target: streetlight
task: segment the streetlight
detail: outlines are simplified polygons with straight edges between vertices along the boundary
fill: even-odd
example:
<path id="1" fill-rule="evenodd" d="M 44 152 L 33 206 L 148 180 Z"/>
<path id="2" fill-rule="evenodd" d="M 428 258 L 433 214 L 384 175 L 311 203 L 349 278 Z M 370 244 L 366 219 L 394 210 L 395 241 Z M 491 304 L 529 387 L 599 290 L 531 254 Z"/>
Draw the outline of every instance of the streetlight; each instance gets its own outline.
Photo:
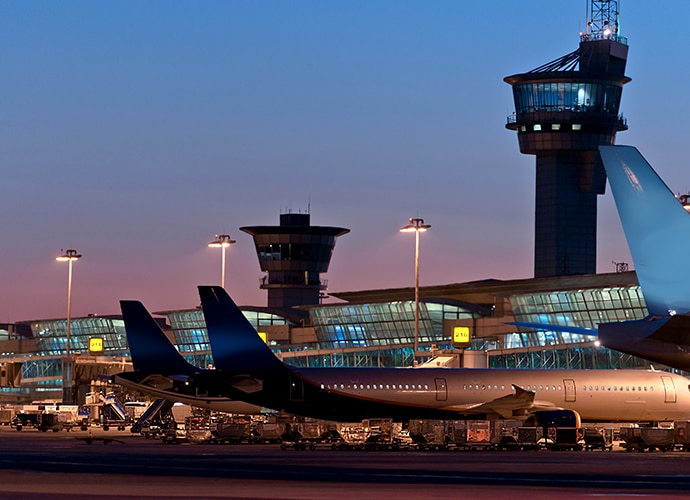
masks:
<path id="1" fill-rule="evenodd" d="M 66 356 L 63 360 L 63 403 L 68 404 L 73 403 L 71 355 L 71 300 L 72 278 L 72 264 L 83 256 L 73 249 L 68 249 L 65 253 L 55 258 L 57 261 L 68 262 L 68 285 L 67 308 L 66 337 Z M 65 363 L 65 358 L 68 362 Z"/>
<path id="2" fill-rule="evenodd" d="M 226 258 L 226 248 L 233 244 L 237 242 L 231 239 L 231 236 L 227 234 L 216 234 L 214 240 L 208 243 L 208 246 L 214 248 L 221 248 L 222 257 L 221 276 L 221 284 L 222 288 L 225 288 L 225 280 Z"/>
<path id="3" fill-rule="evenodd" d="M 419 337 L 419 233 L 427 231 L 431 226 L 428 224 L 424 224 L 424 219 L 418 218 L 409 218 L 409 224 L 400 229 L 401 232 L 415 232 L 415 304 L 414 327 L 414 357 L 415 363 L 417 357 Z"/>

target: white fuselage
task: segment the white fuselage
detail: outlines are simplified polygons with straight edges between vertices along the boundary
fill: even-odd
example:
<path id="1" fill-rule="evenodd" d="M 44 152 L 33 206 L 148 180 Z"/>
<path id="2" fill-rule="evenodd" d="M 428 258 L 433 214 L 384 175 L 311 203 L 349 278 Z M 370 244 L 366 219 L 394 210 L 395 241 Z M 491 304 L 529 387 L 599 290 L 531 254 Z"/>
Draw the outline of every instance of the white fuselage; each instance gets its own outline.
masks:
<path id="1" fill-rule="evenodd" d="M 294 370 L 307 380 L 320 386 L 323 390 L 359 399 L 414 406 L 462 411 L 515 393 L 513 385 L 535 393 L 534 406 L 538 408 L 560 408 L 577 411 L 584 421 L 665 421 L 690 419 L 690 392 L 688 379 L 671 373 L 646 370 L 536 370 L 419 368 L 415 369 L 310 368 Z"/>

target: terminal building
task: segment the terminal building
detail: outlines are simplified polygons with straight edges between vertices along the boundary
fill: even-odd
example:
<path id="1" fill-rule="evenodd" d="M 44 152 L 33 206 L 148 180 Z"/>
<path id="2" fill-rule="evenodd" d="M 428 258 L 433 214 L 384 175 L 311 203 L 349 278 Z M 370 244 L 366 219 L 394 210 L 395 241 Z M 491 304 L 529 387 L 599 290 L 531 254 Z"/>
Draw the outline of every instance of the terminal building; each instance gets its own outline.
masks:
<path id="1" fill-rule="evenodd" d="M 619 109 L 623 85 L 631 80 L 624 75 L 628 41 L 618 33 L 618 1 L 591 1 L 587 32 L 581 35 L 578 50 L 530 71 L 505 78 L 514 91 L 515 111 L 505 127 L 516 132 L 521 152 L 536 155 L 535 258 L 534 279 L 489 280 L 443 285 L 329 293 L 342 302 L 321 303 L 328 285 L 321 275 L 327 272 L 337 239 L 350 231 L 340 227 L 310 226 L 310 214 L 281 214 L 279 226 L 247 226 L 239 229 L 253 237 L 261 271 L 267 273 L 259 286 L 267 291 L 267 307 L 244 307 L 242 311 L 279 357 L 294 366 L 414 366 L 417 344 L 423 360 L 433 358 L 439 366 L 564 369 L 569 368 L 625 368 L 649 366 L 647 361 L 598 346 L 594 335 L 532 329 L 511 323 L 536 323 L 595 330 L 600 323 L 641 319 L 648 315 L 635 273 L 621 263 L 615 272 L 596 274 L 596 197 L 604 191 L 606 178 L 596 152 L 599 144 L 613 144 L 617 132 L 628 129 Z M 79 402 L 101 382 L 98 375 L 131 369 L 124 325 L 120 316 L 71 318 L 69 350 L 67 346 L 67 319 L 25 321 L 15 325 L 0 325 L 0 394 L 5 400 L 58 398 L 62 396 L 64 358 L 70 354 L 75 401 Z M 200 367 L 213 366 L 202 310 L 195 309 L 155 312 L 171 340 L 189 361 Z M 458 328 L 471 334 L 460 346 L 453 338 Z"/>

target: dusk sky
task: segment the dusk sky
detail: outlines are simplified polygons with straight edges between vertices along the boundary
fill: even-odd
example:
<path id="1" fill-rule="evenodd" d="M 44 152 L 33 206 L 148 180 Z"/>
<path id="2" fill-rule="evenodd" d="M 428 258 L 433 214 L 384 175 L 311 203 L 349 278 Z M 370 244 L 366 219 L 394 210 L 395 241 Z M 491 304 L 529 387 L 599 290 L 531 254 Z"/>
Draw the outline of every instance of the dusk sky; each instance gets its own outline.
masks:
<path id="1" fill-rule="evenodd" d="M 280 213 L 310 211 L 312 225 L 339 226 L 352 230 L 338 240 L 327 278 L 330 292 L 414 286 L 414 236 L 397 231 L 411 217 L 421 217 L 433 227 L 421 236 L 420 285 L 450 284 L 489 278 L 515 279 L 533 276 L 535 157 L 520 154 L 515 133 L 505 129 L 506 117 L 514 110 L 511 89 L 502 78 L 530 70 L 575 50 L 586 21 L 586 0 L 465 2 L 455 0 L 283 1 L 0 1 L 0 59 L 2 66 L 0 153 L 3 209 L 0 213 L 0 322 L 66 317 L 67 264 L 54 261 L 63 249 L 74 248 L 85 256 L 74 266 L 72 316 L 119 313 L 119 299 L 140 299 L 152 312 L 198 306 L 197 285 L 220 283 L 220 251 L 206 246 L 216 233 L 230 233 L 237 242 L 228 252 L 226 287 L 239 305 L 266 305 L 266 292 L 259 289 L 260 269 L 251 238 L 239 226 L 278 225 Z M 621 34 L 629 39 L 630 49 L 621 109 L 631 129 L 618 134 L 617 143 L 637 146 L 674 192 L 688 192 L 688 65 L 690 1 L 670 1 L 655 9 L 647 2 L 621 2 Z M 631 262 L 609 187 L 599 199 L 598 272 L 614 272 L 612 261 Z"/>

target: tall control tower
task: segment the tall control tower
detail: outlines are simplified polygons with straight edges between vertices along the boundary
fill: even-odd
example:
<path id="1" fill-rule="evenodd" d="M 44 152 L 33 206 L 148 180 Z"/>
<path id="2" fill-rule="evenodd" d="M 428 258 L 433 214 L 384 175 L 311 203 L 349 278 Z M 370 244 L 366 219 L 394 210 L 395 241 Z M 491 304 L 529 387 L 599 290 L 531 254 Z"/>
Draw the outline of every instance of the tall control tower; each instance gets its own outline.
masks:
<path id="1" fill-rule="evenodd" d="M 241 227 L 240 230 L 253 236 L 261 270 L 268 274 L 262 279 L 261 288 L 268 290 L 268 307 L 285 308 L 300 305 L 313 305 L 319 303 L 320 292 L 326 289 L 326 285 L 321 281 L 320 274 L 327 272 L 337 237 L 348 233 L 349 229 L 337 227 L 310 226 L 310 214 L 288 214 L 280 214 L 280 226 L 255 226 Z"/>
<path id="2" fill-rule="evenodd" d="M 528 72 L 507 77 L 503 80 L 512 86 L 516 112 L 508 118 L 506 128 L 517 131 L 521 153 L 536 155 L 535 257 L 534 264 L 534 277 L 541 277 L 596 273 L 597 196 L 605 191 L 606 176 L 598 156 L 598 145 L 614 145 L 616 133 L 627 129 L 627 123 L 619 111 L 623 85 L 631 80 L 624 75 L 628 50 L 627 39 L 620 35 L 618 0 L 589 0 L 587 32 L 580 34 L 580 44 L 577 50 Z"/>

